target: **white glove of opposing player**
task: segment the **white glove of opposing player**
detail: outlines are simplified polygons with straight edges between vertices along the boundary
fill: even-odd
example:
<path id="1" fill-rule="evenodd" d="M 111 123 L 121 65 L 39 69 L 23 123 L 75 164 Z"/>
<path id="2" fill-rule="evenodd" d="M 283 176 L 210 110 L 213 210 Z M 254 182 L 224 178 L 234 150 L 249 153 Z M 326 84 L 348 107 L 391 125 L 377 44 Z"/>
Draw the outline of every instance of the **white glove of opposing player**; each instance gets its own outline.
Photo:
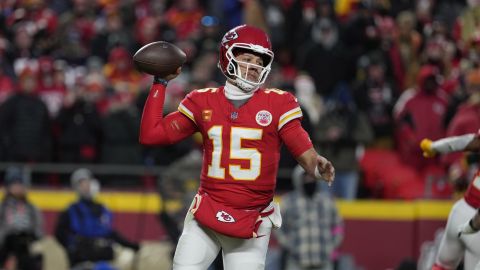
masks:
<path id="1" fill-rule="evenodd" d="M 469 220 L 469 221 L 459 226 L 458 231 L 458 237 L 462 236 L 464 233 L 465 235 L 472 234 L 478 232 L 478 229 L 474 228 L 472 225 L 472 220 Z"/>

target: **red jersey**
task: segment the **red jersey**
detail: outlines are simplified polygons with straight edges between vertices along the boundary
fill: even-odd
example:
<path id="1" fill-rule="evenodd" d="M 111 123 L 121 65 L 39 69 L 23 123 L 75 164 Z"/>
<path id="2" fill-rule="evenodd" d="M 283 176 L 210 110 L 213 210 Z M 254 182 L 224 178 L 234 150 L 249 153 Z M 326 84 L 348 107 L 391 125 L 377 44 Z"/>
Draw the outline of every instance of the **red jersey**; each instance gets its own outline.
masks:
<path id="1" fill-rule="evenodd" d="M 281 139 L 279 133 L 280 129 L 287 123 L 303 116 L 295 97 L 290 93 L 275 89 L 259 89 L 254 94 L 245 104 L 237 108 L 226 98 L 223 87 L 196 90 L 188 94 L 178 107 L 179 111 L 193 121 L 203 136 L 203 163 L 201 175 L 200 192 L 206 192 L 215 200 L 233 208 L 251 209 L 267 206 L 273 198 L 280 155 Z"/>

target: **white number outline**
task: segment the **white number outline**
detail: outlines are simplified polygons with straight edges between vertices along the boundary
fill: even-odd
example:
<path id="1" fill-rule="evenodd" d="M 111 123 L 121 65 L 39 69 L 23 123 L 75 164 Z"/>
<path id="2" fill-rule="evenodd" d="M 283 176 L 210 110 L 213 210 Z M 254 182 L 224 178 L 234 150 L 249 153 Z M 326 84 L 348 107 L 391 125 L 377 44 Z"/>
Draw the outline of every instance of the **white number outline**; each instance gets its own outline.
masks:
<path id="1" fill-rule="evenodd" d="M 250 164 L 250 168 L 244 169 L 239 165 L 229 165 L 229 174 L 234 180 L 247 181 L 254 181 L 259 177 L 261 170 L 261 166 L 262 154 L 255 148 L 249 148 L 241 146 L 243 140 L 261 140 L 263 136 L 263 130 L 255 128 L 231 127 L 230 138 L 230 152 L 229 159 L 244 160 L 248 160 Z M 221 167 L 221 162 L 223 146 L 223 141 L 222 137 L 223 133 L 223 126 L 219 125 L 215 125 L 210 128 L 207 133 L 209 138 L 212 142 L 213 148 L 212 153 L 211 162 L 208 166 L 207 176 L 216 179 L 225 179 L 225 168 Z"/>
<path id="2" fill-rule="evenodd" d="M 223 148 L 223 141 L 222 137 L 223 133 L 223 126 L 218 125 L 214 125 L 209 129 L 207 133 L 209 138 L 212 142 L 213 148 L 211 158 L 211 162 L 208 166 L 207 176 L 218 179 L 225 179 L 225 169 L 220 166 Z"/>

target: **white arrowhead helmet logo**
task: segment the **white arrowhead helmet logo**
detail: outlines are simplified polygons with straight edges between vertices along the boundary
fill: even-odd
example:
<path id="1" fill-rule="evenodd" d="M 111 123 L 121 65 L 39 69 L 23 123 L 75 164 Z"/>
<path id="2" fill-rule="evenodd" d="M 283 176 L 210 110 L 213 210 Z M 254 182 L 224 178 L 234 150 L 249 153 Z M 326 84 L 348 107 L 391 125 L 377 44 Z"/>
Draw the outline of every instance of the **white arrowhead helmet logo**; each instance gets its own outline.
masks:
<path id="1" fill-rule="evenodd" d="M 235 219 L 231 215 L 224 211 L 218 211 L 216 215 L 217 220 L 219 220 L 221 222 L 231 223 L 235 222 Z"/>

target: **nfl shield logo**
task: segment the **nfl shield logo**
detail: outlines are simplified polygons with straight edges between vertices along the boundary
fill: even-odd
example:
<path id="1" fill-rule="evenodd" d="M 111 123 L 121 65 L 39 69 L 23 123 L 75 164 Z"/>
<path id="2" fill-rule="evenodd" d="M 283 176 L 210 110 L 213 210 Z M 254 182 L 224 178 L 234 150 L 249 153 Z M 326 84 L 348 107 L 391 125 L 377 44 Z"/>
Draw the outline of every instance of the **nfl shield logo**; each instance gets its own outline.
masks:
<path id="1" fill-rule="evenodd" d="M 232 112 L 231 115 L 231 119 L 234 120 L 238 118 L 238 112 Z"/>

